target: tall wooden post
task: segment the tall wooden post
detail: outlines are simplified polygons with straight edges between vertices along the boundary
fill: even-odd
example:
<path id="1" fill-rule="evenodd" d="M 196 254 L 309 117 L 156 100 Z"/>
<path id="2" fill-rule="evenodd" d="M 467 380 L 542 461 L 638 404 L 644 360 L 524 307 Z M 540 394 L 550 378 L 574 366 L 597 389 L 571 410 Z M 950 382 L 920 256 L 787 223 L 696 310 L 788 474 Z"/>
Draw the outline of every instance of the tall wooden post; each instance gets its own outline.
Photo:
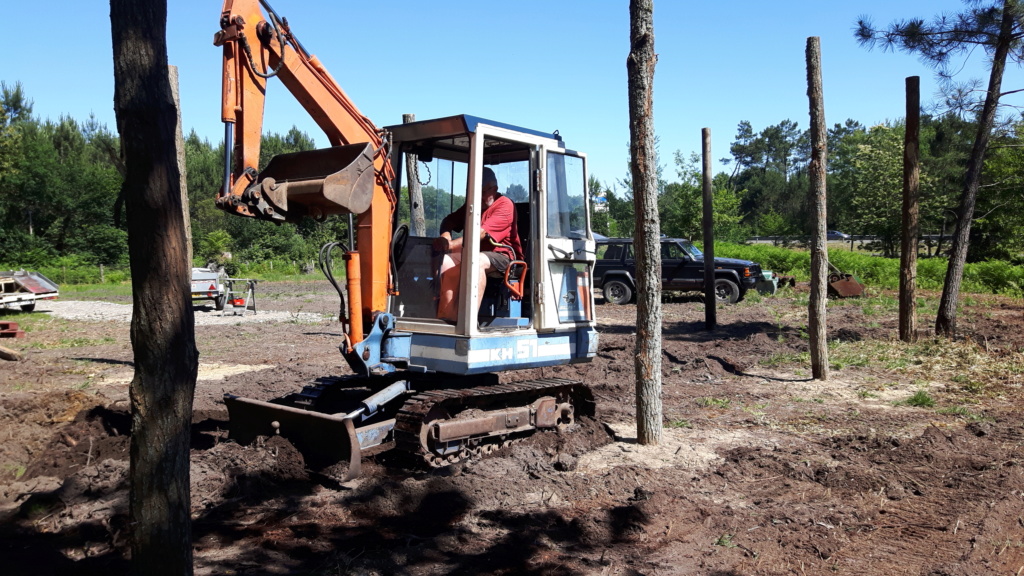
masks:
<path id="1" fill-rule="evenodd" d="M 920 181 L 919 148 L 920 114 L 919 76 L 906 77 L 906 124 L 903 171 L 903 199 L 899 307 L 899 338 L 906 343 L 915 342 L 917 338 L 916 303 L 916 272 L 919 235 L 919 193 Z"/>
<path id="2" fill-rule="evenodd" d="M 711 129 L 704 127 L 702 131 L 703 213 L 702 219 L 704 243 L 704 263 L 705 321 L 705 330 L 714 330 L 717 325 L 717 303 L 714 270 L 714 256 L 713 211 L 713 181 L 711 151 Z"/>
<path id="3" fill-rule="evenodd" d="M 807 73 L 810 120 L 811 160 L 809 166 L 809 203 L 812 207 L 811 262 L 811 288 L 808 315 L 808 327 L 813 379 L 829 380 L 826 311 L 828 270 L 827 237 L 827 197 L 826 190 L 827 140 L 821 72 L 820 37 L 808 37 L 806 48 Z"/>
<path id="4" fill-rule="evenodd" d="M 414 154 L 406 154 L 406 177 L 409 196 L 410 208 L 411 235 L 421 237 L 426 236 L 425 219 L 425 215 L 422 192 L 418 171 L 418 157 Z M 415 121 L 415 114 L 403 114 L 403 123 L 410 123 Z"/>
<path id="5" fill-rule="evenodd" d="M 657 202 L 657 171 L 653 116 L 653 90 L 654 70 L 657 58 L 654 48 L 653 0 L 630 0 L 630 50 L 627 60 L 631 163 L 631 169 L 635 209 L 635 238 L 637 281 L 637 326 L 635 363 L 638 442 L 643 445 L 658 445 L 662 437 L 661 363 L 661 283 L 660 224 Z"/>
<path id="6" fill-rule="evenodd" d="M 184 224 L 187 259 L 190 268 L 192 266 L 193 256 L 192 234 L 187 183 L 187 174 L 184 142 L 183 135 L 179 92 L 178 71 L 177 66 L 168 66 L 169 79 L 173 101 L 176 111 L 175 146 L 178 168 L 180 175 L 180 189 Z"/>

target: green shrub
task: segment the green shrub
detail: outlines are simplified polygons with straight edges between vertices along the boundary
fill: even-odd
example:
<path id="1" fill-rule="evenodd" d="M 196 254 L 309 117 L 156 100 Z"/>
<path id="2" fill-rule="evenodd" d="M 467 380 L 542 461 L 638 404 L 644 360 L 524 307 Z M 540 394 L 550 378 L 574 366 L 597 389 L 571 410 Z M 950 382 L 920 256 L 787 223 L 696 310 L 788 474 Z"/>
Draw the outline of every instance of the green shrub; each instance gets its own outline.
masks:
<path id="1" fill-rule="evenodd" d="M 746 259 L 760 263 L 764 269 L 773 271 L 779 274 L 795 276 L 798 281 L 809 281 L 810 269 L 810 252 L 761 244 L 744 245 L 724 243 L 715 243 L 716 256 Z M 963 292 L 1000 294 L 1018 296 L 1024 294 L 1024 266 L 1016 266 L 1008 262 L 992 260 L 984 262 L 965 264 L 962 286 Z M 830 262 L 841 271 L 852 274 L 860 281 L 870 287 L 895 290 L 899 288 L 899 259 L 892 259 L 840 249 L 831 249 L 829 253 Z M 924 258 L 917 261 L 917 287 L 926 290 L 941 290 L 944 284 L 948 261 L 944 258 Z"/>

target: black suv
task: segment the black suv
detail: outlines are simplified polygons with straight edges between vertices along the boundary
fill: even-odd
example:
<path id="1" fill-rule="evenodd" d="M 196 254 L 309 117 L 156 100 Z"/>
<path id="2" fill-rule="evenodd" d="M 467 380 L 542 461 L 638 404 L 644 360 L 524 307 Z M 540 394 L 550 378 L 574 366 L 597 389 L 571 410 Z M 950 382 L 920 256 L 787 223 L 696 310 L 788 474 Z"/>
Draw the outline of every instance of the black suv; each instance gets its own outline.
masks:
<path id="1" fill-rule="evenodd" d="M 633 238 L 608 238 L 597 241 L 597 257 L 594 274 L 594 286 L 602 288 L 606 301 L 616 304 L 625 304 L 631 302 L 636 291 L 635 276 L 636 264 L 633 249 Z M 666 291 L 704 291 L 704 254 L 687 239 L 662 237 L 661 242 L 662 272 L 662 289 Z M 715 258 L 715 289 L 718 302 L 731 303 L 740 301 L 749 289 L 753 289 L 762 275 L 761 265 L 751 261 L 726 258 Z"/>

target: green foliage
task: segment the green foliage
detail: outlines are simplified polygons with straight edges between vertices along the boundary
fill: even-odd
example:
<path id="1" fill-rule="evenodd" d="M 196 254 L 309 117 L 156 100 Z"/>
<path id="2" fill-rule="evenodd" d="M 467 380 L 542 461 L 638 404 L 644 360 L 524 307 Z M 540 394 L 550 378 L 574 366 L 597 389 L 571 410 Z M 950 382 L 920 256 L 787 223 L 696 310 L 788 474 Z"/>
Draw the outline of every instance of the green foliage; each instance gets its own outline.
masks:
<path id="1" fill-rule="evenodd" d="M 202 239 L 198 255 L 207 260 L 219 258 L 223 254 L 232 250 L 232 238 L 226 231 L 217 229 L 210 232 Z"/>
<path id="2" fill-rule="evenodd" d="M 675 154 L 677 174 L 682 182 L 667 183 L 658 199 L 659 213 L 662 233 L 669 236 L 697 239 L 703 239 L 703 178 L 701 173 L 699 156 L 695 153 L 686 158 L 678 150 Z M 715 237 L 720 240 L 729 241 L 742 241 L 748 237 L 748 228 L 742 223 L 741 204 L 742 199 L 723 174 L 712 182 L 713 195 L 712 206 Z"/>
<path id="3" fill-rule="evenodd" d="M 809 252 L 761 244 L 742 245 L 716 242 L 716 256 L 746 259 L 760 263 L 763 268 L 781 274 L 794 276 L 800 281 L 809 281 L 810 259 Z M 1024 266 L 994 260 L 977 263 L 968 263 L 965 267 L 962 288 L 965 292 L 1000 294 L 1016 296 L 1024 294 Z M 832 248 L 829 252 L 830 262 L 844 272 L 853 274 L 860 281 L 871 287 L 889 289 L 899 289 L 899 259 L 886 258 Z M 942 290 L 948 261 L 942 258 L 918 259 L 917 287 L 927 290 Z"/>
<path id="4" fill-rule="evenodd" d="M 738 258 L 757 262 L 766 270 L 770 270 L 778 274 L 795 276 L 798 280 L 805 281 L 809 279 L 810 257 L 808 252 L 789 249 L 763 244 L 736 244 L 715 242 L 715 253 L 716 257 Z"/>

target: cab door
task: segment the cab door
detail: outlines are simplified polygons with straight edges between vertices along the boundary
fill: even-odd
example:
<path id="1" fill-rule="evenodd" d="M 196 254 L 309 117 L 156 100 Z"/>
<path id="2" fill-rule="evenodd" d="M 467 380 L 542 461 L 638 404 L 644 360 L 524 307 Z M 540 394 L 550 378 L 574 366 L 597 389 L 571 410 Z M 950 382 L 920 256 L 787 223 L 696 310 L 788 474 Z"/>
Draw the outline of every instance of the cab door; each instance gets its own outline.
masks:
<path id="1" fill-rule="evenodd" d="M 563 149 L 546 148 L 544 152 L 543 189 L 542 200 L 544 207 L 540 217 L 543 233 L 538 251 L 545 265 L 545 288 L 542 326 L 555 329 L 580 322 L 589 322 L 593 320 L 591 272 L 594 264 L 594 245 L 589 228 L 589 210 L 588 206 L 585 156 Z"/>
<path id="2" fill-rule="evenodd" d="M 682 291 L 691 290 L 694 279 L 687 277 L 688 256 L 675 242 L 661 242 L 662 275 L 662 290 L 671 290 Z"/>

